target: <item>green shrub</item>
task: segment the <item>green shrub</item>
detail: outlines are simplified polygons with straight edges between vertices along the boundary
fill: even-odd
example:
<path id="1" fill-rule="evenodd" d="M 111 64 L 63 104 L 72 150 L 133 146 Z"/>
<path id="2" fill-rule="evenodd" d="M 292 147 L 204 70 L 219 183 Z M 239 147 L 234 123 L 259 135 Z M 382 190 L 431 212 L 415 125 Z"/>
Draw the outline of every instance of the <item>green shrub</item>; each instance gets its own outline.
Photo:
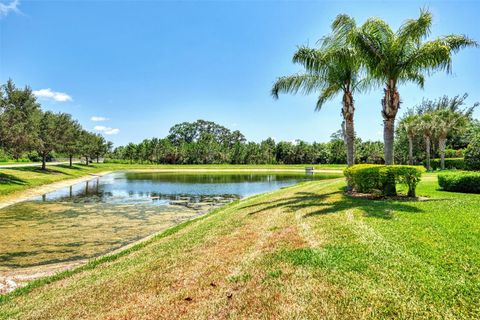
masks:
<path id="1" fill-rule="evenodd" d="M 480 193 L 480 172 L 468 172 L 463 171 L 459 172 L 450 172 L 442 173 L 438 175 L 438 182 L 441 188 L 446 191 L 453 191 L 467 193 Z"/>
<path id="2" fill-rule="evenodd" d="M 462 149 L 452 149 L 446 148 L 445 151 L 445 158 L 463 158 L 464 154 L 464 150 Z"/>
<path id="3" fill-rule="evenodd" d="M 473 137 L 465 151 L 465 169 L 470 170 L 480 170 L 480 133 Z"/>
<path id="4" fill-rule="evenodd" d="M 464 170 L 466 167 L 465 162 L 463 158 L 446 158 L 445 161 L 445 169 L 451 169 Z M 441 159 L 431 159 L 430 165 L 432 170 L 437 170 L 441 169 Z M 426 168 L 426 160 L 424 160 L 423 164 Z"/>
<path id="5" fill-rule="evenodd" d="M 359 165 L 355 165 L 344 170 L 344 173 L 347 179 L 348 185 L 356 191 L 363 193 L 372 193 L 379 192 L 383 195 L 390 196 L 396 195 L 396 184 L 399 183 L 405 184 L 408 188 L 408 197 L 416 197 L 415 191 L 417 186 L 420 181 L 421 175 L 424 170 L 423 168 L 415 166 L 395 165 L 388 166 L 384 165 L 378 165 L 363 164 Z"/>

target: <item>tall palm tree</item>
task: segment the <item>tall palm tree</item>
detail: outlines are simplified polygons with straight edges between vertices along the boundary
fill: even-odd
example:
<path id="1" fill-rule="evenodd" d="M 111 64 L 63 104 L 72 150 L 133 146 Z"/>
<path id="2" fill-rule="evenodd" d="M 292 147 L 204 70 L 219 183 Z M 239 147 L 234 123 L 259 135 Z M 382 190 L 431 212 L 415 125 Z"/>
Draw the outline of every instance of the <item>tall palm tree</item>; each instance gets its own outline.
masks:
<path id="1" fill-rule="evenodd" d="M 413 140 L 418 130 L 417 126 L 418 122 L 418 116 L 414 113 L 413 109 L 410 109 L 402 119 L 400 120 L 399 125 L 405 132 L 407 136 L 408 141 L 409 163 L 411 165 L 413 165 Z"/>
<path id="2" fill-rule="evenodd" d="M 453 98 L 449 98 L 448 96 L 444 96 L 433 102 L 435 109 L 433 113 L 436 133 L 438 137 L 438 144 L 441 157 L 441 169 L 445 170 L 445 153 L 447 137 L 451 131 L 460 129 L 465 125 L 466 125 L 471 117 L 474 110 L 479 104 L 478 102 L 469 108 L 461 108 L 469 94 L 465 93 L 462 97 L 458 95 Z"/>
<path id="3" fill-rule="evenodd" d="M 350 39 L 356 47 L 364 60 L 370 76 L 376 79 L 384 85 L 384 96 L 382 100 L 382 114 L 384 121 L 384 151 L 386 164 L 393 164 L 394 160 L 393 152 L 394 132 L 395 119 L 401 103 L 400 95 L 398 91 L 398 85 L 408 82 L 413 82 L 423 88 L 426 76 L 437 70 L 451 71 L 452 59 L 452 54 L 463 48 L 471 46 L 477 46 L 476 42 L 462 35 L 450 35 L 441 37 L 434 40 L 423 42 L 429 34 L 432 23 L 432 15 L 428 10 L 422 9 L 418 19 L 409 19 L 395 32 L 391 30 L 390 26 L 384 21 L 378 18 L 369 18 Z M 341 24 L 336 27 L 342 29 L 345 25 Z"/>
<path id="4" fill-rule="evenodd" d="M 294 55 L 293 62 L 302 65 L 306 71 L 296 74 L 278 78 L 274 84 L 271 92 L 274 98 L 278 98 L 279 92 L 296 94 L 300 90 L 304 95 L 319 91 L 319 95 L 316 106 L 316 111 L 320 110 L 325 103 L 340 93 L 342 94 L 342 108 L 341 113 L 345 123 L 344 127 L 347 150 L 347 166 L 353 165 L 355 157 L 354 142 L 355 138 L 354 123 L 354 115 L 355 109 L 353 96 L 354 92 L 365 88 L 369 83 L 365 80 L 361 80 L 361 62 L 356 50 L 347 40 L 347 35 L 356 28 L 355 21 L 346 15 L 339 15 L 331 25 L 334 30 L 341 20 L 344 28 L 321 40 L 319 48 L 300 47 Z"/>

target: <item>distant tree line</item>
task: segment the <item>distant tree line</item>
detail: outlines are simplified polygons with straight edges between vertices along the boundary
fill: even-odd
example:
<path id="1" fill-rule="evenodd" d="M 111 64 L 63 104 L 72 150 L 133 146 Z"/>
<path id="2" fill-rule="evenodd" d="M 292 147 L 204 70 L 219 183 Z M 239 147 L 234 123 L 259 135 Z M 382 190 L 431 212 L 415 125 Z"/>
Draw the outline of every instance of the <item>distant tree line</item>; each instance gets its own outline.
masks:
<path id="1" fill-rule="evenodd" d="M 314 164 L 339 164 L 346 163 L 347 157 L 343 134 L 339 131 L 332 135 L 330 141 L 326 143 L 310 143 L 299 140 L 292 142 L 281 141 L 277 143 L 271 137 L 258 143 L 252 141 L 248 142 L 243 134 L 237 130 L 233 131 L 211 121 L 198 120 L 194 122 L 186 122 L 175 125 L 171 128 L 167 137 L 146 139 L 137 144 L 132 143 L 115 148 L 110 155 L 111 161 L 168 164 L 303 164 L 307 163 Z M 378 163 L 383 163 L 383 144 L 378 141 L 374 142 L 370 141 L 363 142 L 358 137 L 355 142 L 357 150 L 357 162 Z"/>
<path id="2" fill-rule="evenodd" d="M 42 169 L 45 169 L 46 163 L 51 157 L 54 152 L 68 157 L 72 167 L 72 158 L 80 156 L 84 158 L 87 165 L 93 159 L 97 159 L 107 153 L 111 147 L 111 143 L 106 141 L 101 135 L 92 133 L 83 129 L 80 124 L 67 113 L 56 113 L 49 111 L 43 111 L 32 91 L 29 87 L 17 88 L 11 79 L 0 87 L 0 153 L 15 159 L 19 159 L 27 154 L 32 160 L 42 160 Z"/>

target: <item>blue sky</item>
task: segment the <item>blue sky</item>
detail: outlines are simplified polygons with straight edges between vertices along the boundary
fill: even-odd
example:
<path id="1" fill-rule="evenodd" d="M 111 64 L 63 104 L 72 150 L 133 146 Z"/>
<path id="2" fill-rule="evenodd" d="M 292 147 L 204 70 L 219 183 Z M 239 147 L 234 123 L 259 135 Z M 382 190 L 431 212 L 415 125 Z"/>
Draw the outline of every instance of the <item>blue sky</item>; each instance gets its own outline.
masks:
<path id="1" fill-rule="evenodd" d="M 0 81 L 4 84 L 9 77 L 19 86 L 29 85 L 36 90 L 45 109 L 71 113 L 87 130 L 97 129 L 117 145 L 152 137 L 164 137 L 171 126 L 179 122 L 200 119 L 211 120 L 244 133 L 249 140 L 259 141 L 268 137 L 284 140 L 328 141 L 331 133 L 340 128 L 340 96 L 326 104 L 320 112 L 314 112 L 316 96 L 283 95 L 276 101 L 270 97 L 270 88 L 276 77 L 300 71 L 301 67 L 291 64 L 292 55 L 298 45 L 312 44 L 328 33 L 331 21 L 339 12 L 351 15 L 360 23 L 370 16 L 384 18 L 395 30 L 405 19 L 417 17 L 421 7 L 428 7 L 434 15 L 432 37 L 452 33 L 465 34 L 480 41 L 480 29 L 478 25 L 479 1 L 379 1 L 375 2 L 353 1 L 283 1 L 181 1 L 30 1 L 0 0 Z M 435 98 L 444 94 L 454 95 L 466 92 L 470 94 L 469 103 L 480 100 L 478 75 L 480 71 L 480 49 L 467 49 L 456 55 L 453 61 L 453 75 L 438 73 L 427 79 L 424 91 L 412 85 L 400 86 L 403 110 L 420 102 L 423 97 Z M 382 138 L 382 122 L 380 114 L 381 88 L 356 97 L 356 131 L 363 140 L 378 140 Z M 474 116 L 480 116 L 479 109 Z"/>

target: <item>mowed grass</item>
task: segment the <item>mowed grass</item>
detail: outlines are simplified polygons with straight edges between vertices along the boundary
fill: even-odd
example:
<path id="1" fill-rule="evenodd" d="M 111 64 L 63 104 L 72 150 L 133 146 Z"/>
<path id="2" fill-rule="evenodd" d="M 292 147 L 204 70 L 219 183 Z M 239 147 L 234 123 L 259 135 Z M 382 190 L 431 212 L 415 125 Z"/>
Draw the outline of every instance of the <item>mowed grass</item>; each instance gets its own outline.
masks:
<path id="1" fill-rule="evenodd" d="M 55 281 L 38 282 L 28 289 L 15 292 L 0 300 L 0 319 L 246 319 L 480 319 L 480 196 L 438 191 L 435 175 L 429 173 L 419 187 L 418 194 L 429 199 L 421 201 L 377 201 L 350 198 L 342 193 L 343 179 L 306 182 L 270 193 L 253 197 L 229 205 L 203 217 L 180 225 L 122 254 L 91 263 L 85 267 L 62 275 Z"/>

